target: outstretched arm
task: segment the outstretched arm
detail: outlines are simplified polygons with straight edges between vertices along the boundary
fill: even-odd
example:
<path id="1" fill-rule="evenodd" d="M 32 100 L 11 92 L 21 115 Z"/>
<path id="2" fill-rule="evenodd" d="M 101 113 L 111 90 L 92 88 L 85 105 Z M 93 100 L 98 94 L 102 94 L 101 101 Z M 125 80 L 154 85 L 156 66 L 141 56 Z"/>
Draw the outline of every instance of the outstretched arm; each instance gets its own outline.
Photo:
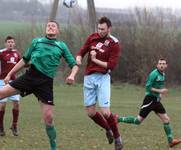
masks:
<path id="1" fill-rule="evenodd" d="M 75 81 L 75 76 L 77 73 L 79 69 L 79 68 L 76 64 L 72 69 L 70 74 L 66 79 L 66 83 L 69 84 L 73 84 Z"/>
<path id="2" fill-rule="evenodd" d="M 12 75 L 15 74 L 23 68 L 26 64 L 22 58 L 12 69 L 7 75 L 4 80 L 5 84 L 7 84 L 11 78 Z"/>

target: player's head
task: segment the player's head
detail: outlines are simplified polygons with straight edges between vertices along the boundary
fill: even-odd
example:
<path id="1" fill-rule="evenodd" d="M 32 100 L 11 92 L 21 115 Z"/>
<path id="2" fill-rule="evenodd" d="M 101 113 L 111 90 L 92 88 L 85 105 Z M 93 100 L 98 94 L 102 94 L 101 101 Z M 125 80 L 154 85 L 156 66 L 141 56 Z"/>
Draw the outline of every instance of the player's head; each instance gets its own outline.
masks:
<path id="1" fill-rule="evenodd" d="M 47 25 L 46 26 L 46 31 L 45 31 L 47 36 L 50 38 L 52 37 L 53 38 L 57 37 L 56 36 L 59 32 L 59 24 L 55 21 L 48 21 Z"/>
<path id="2" fill-rule="evenodd" d="M 15 38 L 11 36 L 7 36 L 5 39 L 5 47 L 9 50 L 10 50 L 14 49 L 15 45 Z"/>
<path id="3" fill-rule="evenodd" d="M 166 59 L 162 58 L 160 60 L 159 58 L 157 65 L 157 69 L 162 72 L 167 68 L 167 64 Z"/>
<path id="4" fill-rule="evenodd" d="M 109 34 L 111 30 L 112 24 L 109 18 L 105 17 L 101 17 L 98 21 L 98 27 L 97 25 L 98 30 L 97 28 L 98 34 L 101 36 L 99 37 L 104 37 L 108 35 Z"/>

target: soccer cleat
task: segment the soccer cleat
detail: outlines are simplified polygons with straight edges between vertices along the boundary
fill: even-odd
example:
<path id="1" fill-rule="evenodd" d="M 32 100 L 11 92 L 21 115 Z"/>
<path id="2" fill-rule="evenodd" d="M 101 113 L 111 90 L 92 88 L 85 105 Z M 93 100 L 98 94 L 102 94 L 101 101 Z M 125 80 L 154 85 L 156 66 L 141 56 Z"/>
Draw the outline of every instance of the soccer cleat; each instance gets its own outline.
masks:
<path id="1" fill-rule="evenodd" d="M 18 132 L 16 127 L 12 127 L 10 128 L 12 132 L 12 133 L 14 136 L 18 136 Z"/>
<path id="2" fill-rule="evenodd" d="M 114 139 L 113 136 L 112 131 L 111 130 L 107 130 L 106 132 L 106 136 L 109 144 L 112 144 Z"/>
<path id="3" fill-rule="evenodd" d="M 169 143 L 169 147 L 171 148 L 180 143 L 181 143 L 181 139 L 173 139 L 171 143 Z"/>
<path id="4" fill-rule="evenodd" d="M 123 146 L 121 141 L 120 138 L 120 137 L 116 139 L 115 140 L 115 150 L 122 150 Z"/>
<path id="5" fill-rule="evenodd" d="M 5 132 L 3 128 L 0 128 L 0 136 L 5 136 Z"/>

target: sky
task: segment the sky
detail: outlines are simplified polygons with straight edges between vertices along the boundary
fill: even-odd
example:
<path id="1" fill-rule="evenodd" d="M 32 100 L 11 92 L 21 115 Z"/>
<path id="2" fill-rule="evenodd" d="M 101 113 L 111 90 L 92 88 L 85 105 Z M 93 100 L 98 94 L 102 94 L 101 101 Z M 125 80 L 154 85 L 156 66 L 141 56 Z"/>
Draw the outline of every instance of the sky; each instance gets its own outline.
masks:
<path id="1" fill-rule="evenodd" d="M 94 0 L 95 4 L 96 7 L 113 8 L 126 8 L 143 7 L 152 7 L 150 8 L 157 7 L 169 8 L 176 9 L 181 9 L 181 0 Z M 87 6 L 87 0 L 77 0 L 78 3 L 81 7 L 86 8 Z M 41 2 L 51 2 L 54 0 L 41 0 Z"/>
<path id="2" fill-rule="evenodd" d="M 95 4 L 96 7 L 100 7 L 113 8 L 133 8 L 137 6 L 140 7 L 158 7 L 171 8 L 176 9 L 181 8 L 181 0 L 94 0 Z M 86 8 L 86 4 L 87 0 L 78 0 L 78 4 L 83 7 Z"/>

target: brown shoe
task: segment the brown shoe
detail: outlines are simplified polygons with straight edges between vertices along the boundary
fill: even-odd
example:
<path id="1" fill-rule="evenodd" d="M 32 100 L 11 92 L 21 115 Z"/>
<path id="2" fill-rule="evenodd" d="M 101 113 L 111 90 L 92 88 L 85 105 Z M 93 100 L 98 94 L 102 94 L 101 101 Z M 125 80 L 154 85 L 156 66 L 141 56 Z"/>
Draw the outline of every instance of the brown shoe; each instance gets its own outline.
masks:
<path id="1" fill-rule="evenodd" d="M 0 136 L 5 136 L 5 132 L 3 128 L 0 128 Z"/>
<path id="2" fill-rule="evenodd" d="M 173 139 L 171 143 L 169 145 L 170 149 L 171 148 L 180 143 L 181 143 L 181 139 Z"/>
<path id="3" fill-rule="evenodd" d="M 106 136 L 109 144 L 112 144 L 114 139 L 113 134 L 111 130 L 107 130 L 106 132 Z"/>
<path id="4" fill-rule="evenodd" d="M 16 127 L 12 127 L 10 128 L 12 132 L 12 133 L 14 136 L 18 136 L 18 132 Z"/>

